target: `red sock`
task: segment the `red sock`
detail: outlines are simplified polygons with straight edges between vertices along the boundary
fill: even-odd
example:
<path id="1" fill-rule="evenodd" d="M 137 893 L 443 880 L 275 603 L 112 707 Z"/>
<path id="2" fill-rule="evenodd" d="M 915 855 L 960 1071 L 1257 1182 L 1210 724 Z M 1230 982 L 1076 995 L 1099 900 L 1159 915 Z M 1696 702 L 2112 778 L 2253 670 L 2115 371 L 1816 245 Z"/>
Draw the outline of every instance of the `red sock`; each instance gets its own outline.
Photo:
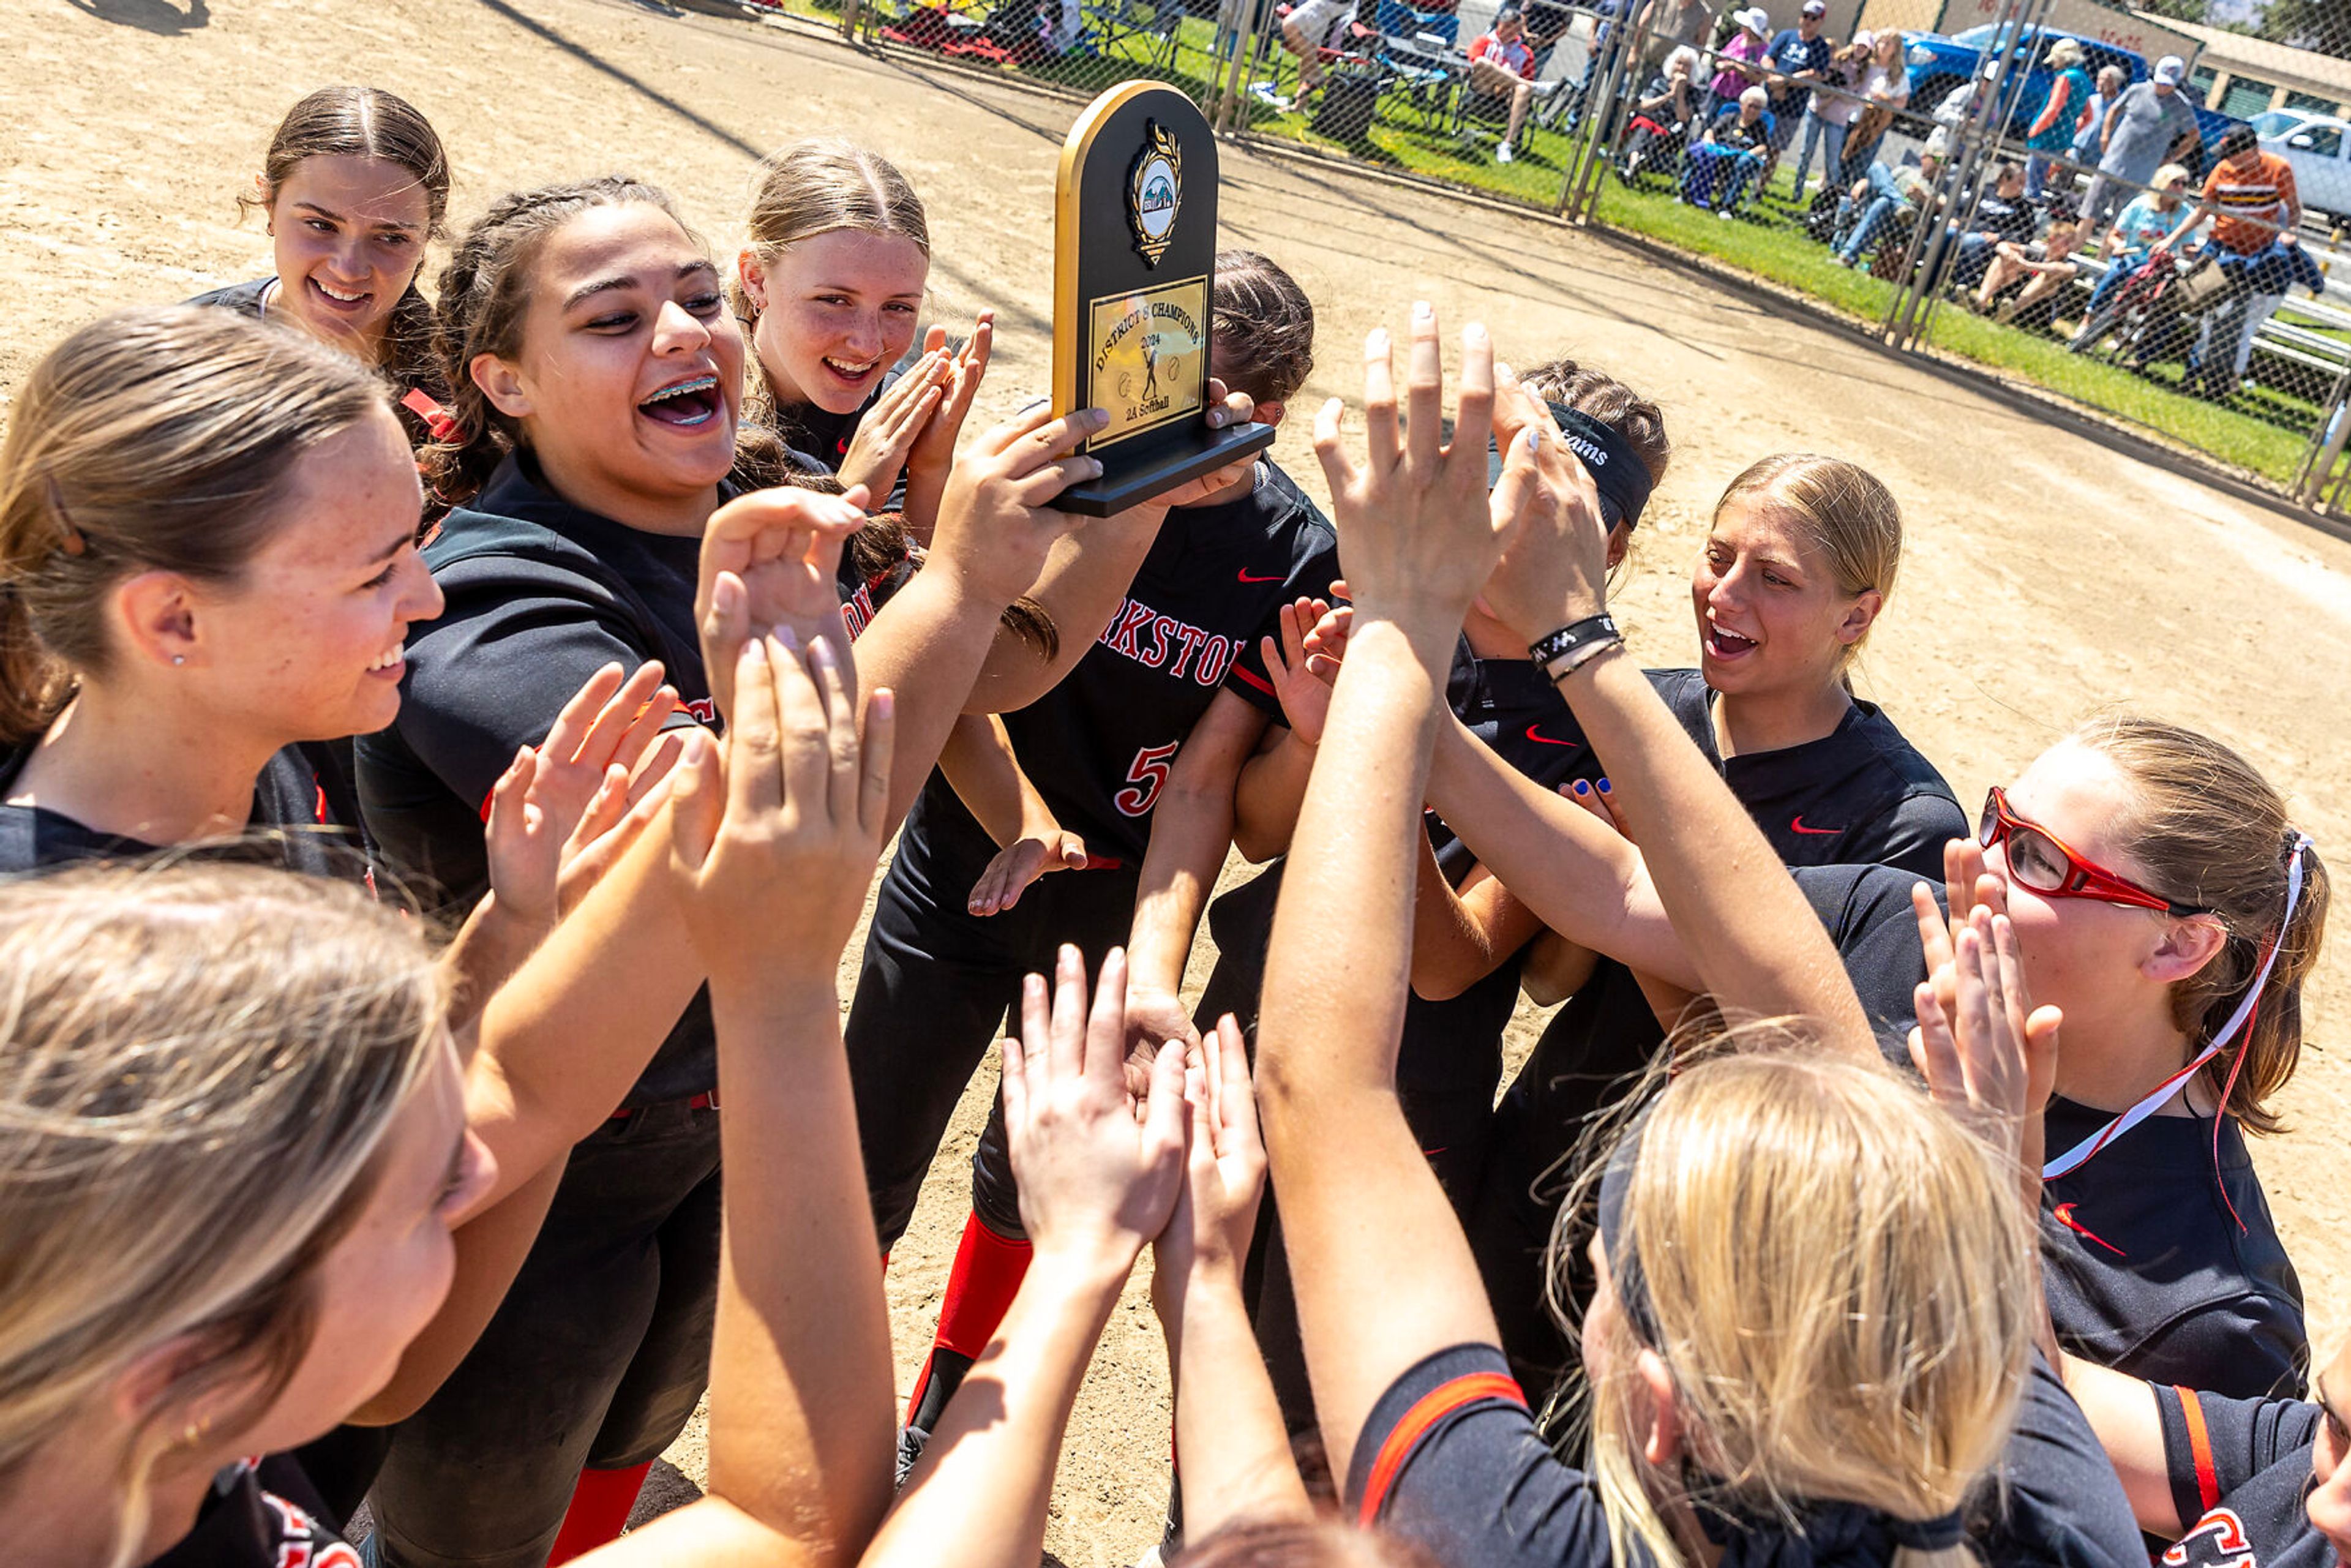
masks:
<path id="1" fill-rule="evenodd" d="M 548 1561 L 549 1568 L 564 1563 L 621 1537 L 652 1463 L 648 1462 L 624 1469 L 587 1469 L 583 1471 Z"/>
<path id="2" fill-rule="evenodd" d="M 1005 1316 L 1030 1262 L 1033 1249 L 1029 1240 L 1006 1238 L 990 1229 L 975 1212 L 967 1221 L 946 1287 L 934 1347 L 910 1399 L 908 1424 L 930 1428 L 922 1416 L 934 1421 L 971 1363 L 980 1354 Z"/>

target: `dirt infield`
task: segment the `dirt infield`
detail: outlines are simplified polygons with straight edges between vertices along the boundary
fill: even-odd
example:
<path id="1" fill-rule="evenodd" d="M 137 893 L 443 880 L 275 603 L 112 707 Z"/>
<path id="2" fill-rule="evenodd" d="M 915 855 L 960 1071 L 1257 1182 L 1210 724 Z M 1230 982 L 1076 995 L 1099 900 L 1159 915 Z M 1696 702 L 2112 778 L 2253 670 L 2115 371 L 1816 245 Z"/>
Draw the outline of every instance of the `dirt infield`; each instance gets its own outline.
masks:
<path id="1" fill-rule="evenodd" d="M 1750 459 L 1786 448 L 1831 451 L 1872 466 L 1901 497 L 1911 530 L 1902 584 L 1862 664 L 1861 684 L 1942 767 L 1965 801 L 2014 773 L 2054 732 L 2099 704 L 2119 704 L 2217 731 L 2285 787 L 2323 852 L 2351 866 L 2351 811 L 2333 789 L 2351 754 L 2351 546 L 2058 432 L 1928 372 L 1585 235 L 1322 169 L 1227 152 L 1225 235 L 1290 267 L 1318 304 L 1323 363 L 1299 406 L 1353 391 L 1363 333 L 1424 297 L 1452 324 L 1480 316 L 1519 364 L 1567 353 L 1610 368 L 1665 404 L 1677 453 L 1638 542 L 1618 612 L 1646 661 L 1687 664 L 1696 653 L 1683 582 L 1714 496 Z M 455 155 L 460 223 L 501 190 L 553 178 L 622 170 L 665 183 L 716 246 L 731 256 L 754 159 L 799 135 L 847 132 L 896 160 L 927 198 L 935 246 L 933 314 L 953 323 L 992 305 L 1001 325 L 984 413 L 998 414 L 1042 386 L 1049 368 L 1050 202 L 1055 154 L 1072 106 L 956 76 L 935 78 L 804 34 L 619 0 L 0 0 L 0 37 L 17 64 L 0 85 L 0 286 L 16 303 L 0 334 L 0 396 L 60 332 L 110 308 L 176 298 L 267 269 L 267 242 L 234 207 L 277 114 L 311 86 L 357 78 L 401 91 L 428 112 Z M 1071 1564 L 1128 1563 L 1156 1537 L 1170 1441 L 1163 1351 L 1139 1287 L 1115 1314 L 1081 1398 L 1057 1490 L 1050 1550 Z M 2350 1283 L 2331 1167 L 2351 1083 L 2341 1059 L 2341 925 L 2316 991 L 2311 1054 L 2285 1101 L 2296 1132 L 2261 1145 L 2259 1162 L 2313 1301 L 2312 1329 L 2323 1350 L 2351 1324 L 2332 1291 Z M 903 1383 L 919 1364 L 965 1208 L 967 1160 L 985 1101 L 968 1097 L 890 1279 Z M 1284 432 L 1277 455 L 1312 491 L 1323 488 L 1300 420 Z M 674 1458 L 698 1475 L 692 1434 Z"/>

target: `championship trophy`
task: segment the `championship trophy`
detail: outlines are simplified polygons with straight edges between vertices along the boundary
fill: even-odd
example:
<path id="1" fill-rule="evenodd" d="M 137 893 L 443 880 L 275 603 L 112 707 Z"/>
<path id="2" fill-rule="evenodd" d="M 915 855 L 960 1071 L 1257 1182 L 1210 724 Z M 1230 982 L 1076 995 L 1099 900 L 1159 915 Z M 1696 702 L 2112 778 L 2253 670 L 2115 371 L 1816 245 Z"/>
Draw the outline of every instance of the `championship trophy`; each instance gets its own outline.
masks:
<path id="1" fill-rule="evenodd" d="M 1055 507 L 1091 517 L 1108 517 L 1271 445 L 1273 426 L 1251 422 L 1212 431 L 1207 422 L 1218 186 L 1217 151 L 1207 120 L 1184 93 L 1159 82 L 1134 80 L 1109 89 L 1082 111 L 1065 141 L 1057 176 L 1053 375 L 1055 413 L 1098 406 L 1109 412 L 1110 424 L 1078 448 L 1102 461 L 1102 476 L 1063 491 Z"/>

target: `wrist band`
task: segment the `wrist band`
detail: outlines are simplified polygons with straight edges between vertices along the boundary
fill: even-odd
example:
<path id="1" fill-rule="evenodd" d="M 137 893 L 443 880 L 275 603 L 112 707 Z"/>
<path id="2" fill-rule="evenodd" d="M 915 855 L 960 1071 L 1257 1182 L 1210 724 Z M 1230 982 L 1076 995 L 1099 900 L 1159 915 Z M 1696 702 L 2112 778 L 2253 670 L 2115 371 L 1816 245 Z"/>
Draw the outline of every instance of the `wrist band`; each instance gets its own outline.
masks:
<path id="1" fill-rule="evenodd" d="M 1605 649 L 1623 645 L 1622 634 L 1613 618 L 1605 612 L 1573 622 L 1550 633 L 1530 645 L 1530 656 L 1555 684 Z"/>

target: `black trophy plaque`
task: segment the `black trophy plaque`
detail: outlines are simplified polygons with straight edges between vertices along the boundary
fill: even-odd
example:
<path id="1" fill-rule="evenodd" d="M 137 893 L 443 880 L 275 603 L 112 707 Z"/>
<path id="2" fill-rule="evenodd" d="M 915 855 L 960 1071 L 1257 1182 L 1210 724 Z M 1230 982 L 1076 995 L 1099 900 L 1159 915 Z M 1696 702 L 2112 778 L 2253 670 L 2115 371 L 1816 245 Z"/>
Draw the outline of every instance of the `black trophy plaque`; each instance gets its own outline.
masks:
<path id="1" fill-rule="evenodd" d="M 1206 423 L 1218 183 L 1217 151 L 1207 122 L 1187 97 L 1163 83 L 1135 80 L 1105 91 L 1081 113 L 1065 141 L 1056 182 L 1054 405 L 1058 413 L 1096 405 L 1109 411 L 1110 425 L 1081 448 L 1103 463 L 1102 476 L 1062 492 L 1056 507 L 1094 517 L 1113 515 L 1270 445 L 1274 428 L 1256 422 L 1213 431 Z"/>

